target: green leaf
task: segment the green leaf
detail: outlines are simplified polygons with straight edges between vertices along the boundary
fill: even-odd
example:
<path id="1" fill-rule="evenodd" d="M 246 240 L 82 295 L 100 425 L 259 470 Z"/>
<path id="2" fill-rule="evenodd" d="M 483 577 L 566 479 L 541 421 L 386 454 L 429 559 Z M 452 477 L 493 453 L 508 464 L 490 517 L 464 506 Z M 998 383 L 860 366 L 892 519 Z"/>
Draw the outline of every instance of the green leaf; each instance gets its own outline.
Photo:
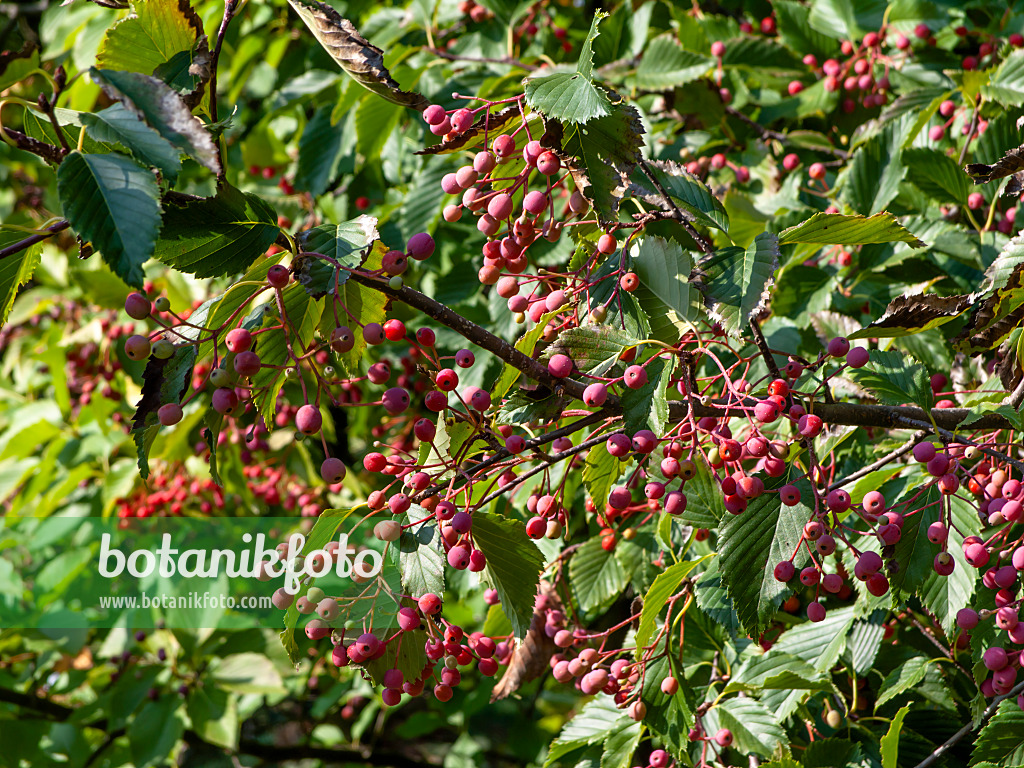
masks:
<path id="1" fill-rule="evenodd" d="M 907 167 L 909 180 L 927 195 L 939 202 L 966 205 L 969 192 L 968 177 L 952 158 L 937 150 L 925 147 L 913 147 L 903 150 L 903 162 Z M 923 247 L 919 243 L 913 247 Z"/>
<path id="2" fill-rule="evenodd" d="M 280 232 L 275 211 L 260 198 L 224 184 L 215 197 L 191 201 L 180 207 L 168 205 L 164 213 L 161 235 L 155 246 L 154 257 L 178 270 L 201 278 L 234 275 L 244 271 L 273 244 Z"/>
<path id="3" fill-rule="evenodd" d="M 667 568 L 659 574 L 645 596 L 635 640 L 637 659 L 643 654 L 645 647 L 649 645 L 653 636 L 658 616 L 672 594 L 676 592 L 683 580 L 694 568 L 714 555 L 710 554 L 693 561 L 681 561 Z"/>
<path id="4" fill-rule="evenodd" d="M 886 702 L 916 687 L 924 678 L 931 660 L 924 656 L 914 656 L 892 671 L 885 679 L 881 685 L 875 705 L 875 711 Z"/>
<path id="5" fill-rule="evenodd" d="M 188 52 L 190 63 L 198 56 L 208 56 L 208 49 L 203 54 L 196 50 L 196 43 L 204 33 L 202 22 L 187 0 L 147 0 L 133 6 L 133 14 L 113 24 L 105 34 L 96 57 L 97 66 L 102 68 L 151 74 L 179 53 Z"/>
<path id="6" fill-rule="evenodd" d="M 323 310 L 323 302 L 313 300 L 299 283 L 292 283 L 281 291 L 281 300 L 287 322 L 279 315 L 275 308 L 266 310 L 255 349 L 261 360 L 261 368 L 252 379 L 253 401 L 267 428 L 271 427 L 276 412 L 277 396 L 287 377 L 286 368 L 296 366 L 288 347 L 295 356 L 304 354 L 314 335 Z"/>
<path id="7" fill-rule="evenodd" d="M 592 44 L 598 33 L 599 22 L 608 15 L 599 11 L 594 16 L 590 30 L 584 43 L 574 72 L 561 72 L 527 79 L 525 83 L 526 104 L 550 118 L 564 123 L 583 124 L 595 118 L 611 115 L 609 98 L 592 83 L 593 57 Z"/>
<path id="8" fill-rule="evenodd" d="M 880 747 L 882 762 L 882 768 L 898 768 L 898 750 L 903 721 L 910 709 L 910 705 L 906 705 L 895 715 L 885 736 L 880 738 Z"/>
<path id="9" fill-rule="evenodd" d="M 746 510 L 737 515 L 727 515 L 720 529 L 719 548 L 720 557 L 719 567 L 727 590 L 742 625 L 749 634 L 757 635 L 768 625 L 788 591 L 787 586 L 774 578 L 774 564 L 791 557 L 802 537 L 803 527 L 812 512 L 803 502 L 792 507 L 783 506 L 777 493 L 767 492 L 749 502 Z M 811 498 L 810 488 L 800 485 L 803 499 Z M 769 483 L 769 491 L 781 486 L 781 481 Z"/>
<path id="10" fill-rule="evenodd" d="M 739 336 L 746 328 L 750 318 L 764 306 L 775 271 L 779 264 L 779 242 L 777 234 L 761 233 L 746 249 L 733 246 L 722 248 L 702 260 L 696 266 L 690 281 L 697 285 L 703 295 L 705 304 L 709 312 L 730 335 Z"/>
<path id="11" fill-rule="evenodd" d="M 779 37 L 785 45 L 798 54 L 814 53 L 821 59 L 838 52 L 839 47 L 836 41 L 812 28 L 809 21 L 810 9 L 792 0 L 773 0 L 772 7 L 775 13 Z"/>
<path id="12" fill-rule="evenodd" d="M 913 499 L 914 507 L 923 510 L 915 514 L 905 518 L 900 540 L 896 543 L 893 558 L 900 569 L 889 577 L 890 586 L 893 590 L 911 594 L 921 587 L 933 571 L 933 560 L 938 549 L 927 540 L 927 530 L 930 523 L 939 519 L 942 494 L 936 485 L 932 485 L 922 493 L 919 488 L 910 489 L 906 495 L 906 500 Z M 955 567 L 964 567 L 962 563 L 957 562 Z"/>
<path id="13" fill-rule="evenodd" d="M 117 154 L 93 155 L 71 152 L 63 161 L 57 171 L 57 187 L 63 211 L 73 230 L 100 252 L 105 262 L 129 285 L 141 289 L 144 281 L 142 265 L 152 254 L 160 224 L 159 191 L 153 174 L 128 158 Z"/>
<path id="14" fill-rule="evenodd" d="M 129 748 L 133 764 L 141 768 L 157 764 L 166 759 L 182 736 L 185 729 L 184 714 L 181 700 L 177 696 L 165 695 L 154 701 L 146 701 L 136 715 L 127 729 Z"/>
<path id="15" fill-rule="evenodd" d="M 628 582 L 628 575 L 611 552 L 605 551 L 602 547 L 600 537 L 593 537 L 582 544 L 572 557 L 569 564 L 570 588 L 576 602 L 582 611 L 590 613 L 608 607 L 625 588 Z"/>
<path id="16" fill-rule="evenodd" d="M 986 100 L 993 101 L 1007 107 L 1018 107 L 1024 104 L 1024 51 L 1015 50 L 1004 59 L 990 79 L 987 86 L 982 87 L 981 92 Z"/>
<path id="17" fill-rule="evenodd" d="M 377 218 L 361 215 L 353 219 L 336 225 L 326 224 L 301 232 L 296 237 L 296 243 L 303 251 L 317 253 L 339 262 L 343 266 L 350 269 L 362 265 L 366 249 L 378 239 Z M 335 293 L 336 287 L 346 283 L 351 273 L 346 269 L 339 270 L 323 260 L 311 259 L 296 265 L 296 279 L 306 287 L 307 292 L 316 297 Z"/>
<path id="18" fill-rule="evenodd" d="M 231 750 L 237 749 L 239 736 L 239 717 L 236 697 L 223 689 L 211 686 L 190 689 L 186 705 L 186 710 L 192 725 L 192 730 L 208 743 Z"/>
<path id="19" fill-rule="evenodd" d="M 918 590 L 922 603 L 938 620 L 949 638 L 955 633 L 955 618 L 958 611 L 969 605 L 977 584 L 974 571 L 958 560 L 950 576 L 940 576 L 933 567 Z M 975 507 L 955 494 L 949 497 L 952 520 L 948 535 L 948 550 L 952 553 L 962 552 L 963 539 L 967 536 L 981 534 L 981 524 Z"/>
<path id="20" fill-rule="evenodd" d="M 737 698 L 724 699 L 715 709 L 721 726 L 732 731 L 736 749 L 743 753 L 753 753 L 769 757 L 779 748 L 784 748 L 788 741 L 785 732 L 772 713 L 753 698 Z"/>
<path id="21" fill-rule="evenodd" d="M 609 696 L 597 696 L 584 705 L 571 721 L 566 723 L 561 732 L 550 746 L 544 764 L 545 768 L 554 764 L 561 758 L 580 747 L 600 743 L 632 722 L 624 712 L 616 707 Z"/>
<path id="22" fill-rule="evenodd" d="M 644 730 L 643 724 L 628 718 L 623 720 L 617 729 L 610 733 L 605 742 L 604 749 L 601 759 L 600 768 L 628 768 L 631 758 L 638 746 Z"/>
<path id="23" fill-rule="evenodd" d="M 911 356 L 895 351 L 884 351 L 875 349 L 869 351 L 869 361 L 863 368 L 847 370 L 847 375 L 870 392 L 882 403 L 896 405 L 915 403 L 925 408 L 930 408 L 933 397 L 926 368 Z"/>
<path id="24" fill-rule="evenodd" d="M 642 158 L 640 150 L 643 145 L 644 128 L 635 107 L 617 101 L 606 114 L 583 124 L 565 125 L 561 151 L 557 153 L 571 174 L 576 187 L 592 205 L 600 225 L 606 225 L 616 221 L 620 203 L 629 186 L 629 177 Z"/>
<path id="25" fill-rule="evenodd" d="M 900 295 L 891 301 L 882 317 L 861 329 L 847 336 L 849 340 L 868 338 L 884 338 L 899 337 L 916 334 L 944 324 L 962 315 L 974 306 L 979 294 L 947 296 L 932 294 Z"/>
<path id="26" fill-rule="evenodd" d="M 401 643 L 395 642 L 388 644 L 385 654 L 379 658 L 366 663 L 365 668 L 373 684 L 378 686 L 382 685 L 385 673 L 390 669 L 397 668 L 401 670 L 406 680 L 414 680 L 421 674 L 426 664 L 430 663 L 426 655 L 424 647 L 428 637 L 422 628 L 403 634 Z"/>
<path id="27" fill-rule="evenodd" d="M 685 754 L 688 744 L 688 731 L 694 721 L 692 706 L 687 700 L 688 691 L 680 673 L 677 679 L 680 683 L 679 689 L 673 696 L 663 693 L 660 687 L 663 680 L 673 673 L 669 658 L 663 656 L 652 662 L 648 662 L 643 679 L 641 698 L 648 710 L 643 722 L 650 732 L 660 737 L 666 749 L 674 755 Z"/>
<path id="28" fill-rule="evenodd" d="M 729 231 L 729 217 L 724 206 L 701 180 L 687 171 L 683 166 L 671 161 L 659 160 L 647 162 L 648 167 L 659 183 L 668 193 L 678 207 L 692 215 L 694 222 L 700 225 L 725 231 Z M 665 203 L 660 192 L 646 176 L 637 171 L 633 175 L 631 191 L 650 204 L 665 208 Z"/>
<path id="29" fill-rule="evenodd" d="M 809 22 L 812 28 L 830 37 L 847 40 L 860 39 L 868 30 L 877 30 L 883 22 L 885 8 L 887 4 L 885 0 L 816 0 L 810 11 Z"/>
<path id="30" fill-rule="evenodd" d="M 623 411 L 623 428 L 629 436 L 643 429 L 649 429 L 656 434 L 663 434 L 668 417 L 669 405 L 666 397 L 668 382 L 671 377 L 674 361 L 670 361 L 663 357 L 656 357 L 647 362 L 645 366 L 649 382 L 639 389 L 626 388 L 621 396 L 620 401 Z"/>
<path id="31" fill-rule="evenodd" d="M 728 68 L 749 69 L 759 73 L 770 72 L 779 76 L 789 73 L 801 72 L 803 68 L 798 58 L 786 48 L 767 38 L 751 36 L 733 38 L 725 41 L 725 51 L 722 57 L 722 66 Z"/>
<path id="32" fill-rule="evenodd" d="M 82 113 L 81 122 L 92 137 L 98 141 L 123 146 L 139 163 L 159 169 L 167 181 L 173 186 L 181 169 L 180 152 L 158 133 L 140 120 L 122 104 L 116 104 L 95 113 Z"/>
<path id="33" fill-rule="evenodd" d="M 401 571 L 401 582 L 403 587 L 410 596 L 417 598 L 427 593 L 443 595 L 445 582 L 444 573 L 446 561 L 437 525 L 428 520 L 405 530 L 398 542 Z M 413 506 L 403 525 L 427 517 L 426 513 L 421 507 Z"/>
<path id="34" fill-rule="evenodd" d="M 212 669 L 211 680 L 221 687 L 238 693 L 261 694 L 285 693 L 283 680 L 273 661 L 266 655 L 255 652 L 241 652 L 222 657 Z M 308 547 L 304 547 L 304 551 L 313 551 Z"/>
<path id="35" fill-rule="evenodd" d="M 599 509 L 607 501 L 609 492 L 620 474 L 621 468 L 620 460 L 609 453 L 605 443 L 600 443 L 588 451 L 582 475 L 583 482 L 591 499 Z"/>
<path id="36" fill-rule="evenodd" d="M 1024 765 L 1024 739 L 1020 736 L 1024 728 L 1024 713 L 1013 698 L 1001 701 L 995 713 L 978 735 L 970 761 L 970 766 L 1008 768 Z"/>
<path id="37" fill-rule="evenodd" d="M 716 62 L 711 58 L 683 49 L 673 33 L 666 33 L 655 38 L 648 43 L 635 75 L 630 82 L 633 86 L 642 90 L 655 91 L 671 90 L 697 79 L 708 73 Z"/>
<path id="38" fill-rule="evenodd" d="M 827 672 L 836 664 L 846 646 L 848 632 L 853 624 L 856 615 L 853 607 L 838 609 L 831 608 L 822 622 L 814 623 L 808 622 L 800 624 L 785 631 L 769 652 L 769 655 L 779 653 L 789 654 L 807 662 L 819 672 Z"/>
<path id="39" fill-rule="evenodd" d="M 562 330 L 555 341 L 545 349 L 543 359 L 548 360 L 554 354 L 561 353 L 571 357 L 578 369 L 585 374 L 592 376 L 606 376 L 619 362 L 619 358 L 624 351 L 637 346 L 638 340 L 624 331 L 607 325 L 586 325 Z"/>
<path id="40" fill-rule="evenodd" d="M 0 260 L 0 327 L 5 323 L 16 298 L 21 287 L 28 283 L 40 263 L 41 257 L 41 248 L 37 246 L 32 246 Z M 20 233 L 16 233 L 17 237 L 13 238 L 8 242 L 6 237 L 0 236 L 0 244 L 7 246 L 21 238 Z"/>
<path id="41" fill-rule="evenodd" d="M 972 425 L 986 416 L 993 414 L 1001 416 L 1016 429 L 1024 429 L 1024 414 L 1016 410 L 1009 403 L 1000 403 L 984 401 L 972 405 L 970 412 L 960 423 L 962 427 Z"/>
<path id="42" fill-rule="evenodd" d="M 926 245 L 903 227 L 891 213 L 883 212 L 869 217 L 837 214 L 816 213 L 804 223 L 787 229 L 779 234 L 779 245 L 795 243 L 830 244 L 858 244 L 904 242 L 915 248 L 922 248 Z"/>
<path id="43" fill-rule="evenodd" d="M 193 158 L 213 172 L 221 174 L 221 165 L 219 155 L 211 135 L 201 121 L 194 117 L 180 95 L 158 78 L 134 72 L 124 72 L 92 68 L 89 73 L 93 81 L 100 85 L 109 97 L 120 102 L 132 113 L 138 117 L 172 145 Z"/>
<path id="44" fill-rule="evenodd" d="M 403 91 L 384 65 L 383 51 L 370 43 L 360 35 L 354 25 L 326 3 L 297 0 L 288 0 L 289 4 L 301 18 L 317 40 L 344 71 L 363 87 L 392 103 L 422 111 L 431 103 L 419 93 Z"/>
<path id="45" fill-rule="evenodd" d="M 843 200 L 859 213 L 868 215 L 883 211 L 897 195 L 906 167 L 902 161 L 898 130 L 888 129 L 883 134 L 872 138 L 855 151 L 846 169 L 841 194 Z"/>
<path id="46" fill-rule="evenodd" d="M 306 125 L 299 140 L 299 155 L 294 184 L 296 189 L 306 190 L 316 197 L 323 194 L 334 179 L 342 157 L 347 121 L 341 121 L 336 125 L 332 124 L 331 117 L 333 105 L 326 105 L 317 109 L 312 118 Z"/>
<path id="47" fill-rule="evenodd" d="M 632 266 L 642 285 L 634 294 L 643 309 L 652 320 L 652 336 L 666 343 L 675 343 L 703 313 L 698 292 L 688 280 L 693 267 L 690 257 L 677 242 L 649 236 L 642 239 L 633 250 Z"/>
<path id="48" fill-rule="evenodd" d="M 484 554 L 487 562 L 484 575 L 497 591 L 502 608 L 512 624 L 516 638 L 522 639 L 529 629 L 534 613 L 534 604 L 544 560 L 540 550 L 526 534 L 524 525 L 521 521 L 505 518 L 496 514 L 477 511 L 473 515 L 473 538 L 476 545 Z"/>

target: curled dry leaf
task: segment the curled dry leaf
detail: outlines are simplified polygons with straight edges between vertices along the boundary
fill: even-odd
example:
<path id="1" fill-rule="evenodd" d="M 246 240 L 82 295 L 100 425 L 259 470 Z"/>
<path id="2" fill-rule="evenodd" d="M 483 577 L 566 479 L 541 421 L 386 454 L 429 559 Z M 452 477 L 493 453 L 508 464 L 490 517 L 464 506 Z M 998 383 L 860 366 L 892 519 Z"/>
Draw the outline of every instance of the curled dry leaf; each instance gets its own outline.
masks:
<path id="1" fill-rule="evenodd" d="M 850 339 L 899 337 L 914 334 L 946 323 L 961 315 L 974 305 L 981 294 L 942 296 L 931 294 L 923 294 L 909 295 L 904 294 L 891 301 L 882 317 L 863 328 L 849 335 Z"/>
<path id="2" fill-rule="evenodd" d="M 1002 158 L 992 165 L 980 164 L 969 164 L 964 167 L 966 172 L 974 181 L 976 185 L 1000 179 L 1008 176 L 1012 176 L 1004 192 L 1005 195 L 1020 195 L 1024 190 L 1024 145 L 1009 150 Z"/>
<path id="3" fill-rule="evenodd" d="M 354 25 L 326 3 L 288 0 L 290 5 L 299 15 L 316 38 L 343 70 L 364 87 L 393 103 L 422 111 L 431 103 L 422 94 L 402 90 L 397 82 L 384 65 L 382 50 L 373 45 L 360 35 Z"/>
<path id="4" fill-rule="evenodd" d="M 505 673 L 493 688 L 490 701 L 507 698 L 525 683 L 538 677 L 549 668 L 549 658 L 558 651 L 552 639 L 545 634 L 545 618 L 543 613 L 535 610 L 529 630 L 513 652 Z M 539 594 L 546 596 L 549 605 L 560 609 L 560 602 L 555 589 L 550 583 L 541 580 Z"/>

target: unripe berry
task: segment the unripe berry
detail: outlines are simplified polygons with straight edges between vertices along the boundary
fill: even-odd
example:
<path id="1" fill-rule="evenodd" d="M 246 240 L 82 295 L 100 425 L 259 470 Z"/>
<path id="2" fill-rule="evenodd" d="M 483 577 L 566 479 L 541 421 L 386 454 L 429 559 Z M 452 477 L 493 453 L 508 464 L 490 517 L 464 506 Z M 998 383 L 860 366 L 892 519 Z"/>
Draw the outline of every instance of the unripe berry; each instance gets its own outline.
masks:
<path id="1" fill-rule="evenodd" d="M 160 407 L 157 412 L 159 422 L 164 426 L 172 426 L 180 422 L 183 416 L 183 412 L 181 406 L 176 403 L 168 403 Z"/>
<path id="2" fill-rule="evenodd" d="M 143 294 L 136 292 L 129 294 L 125 301 L 125 310 L 128 315 L 134 319 L 139 320 L 143 320 L 150 316 L 152 309 L 151 303 Z"/>
<path id="3" fill-rule="evenodd" d="M 151 349 L 151 343 L 147 337 L 140 335 L 131 335 L 125 342 L 124 349 L 126 354 L 129 359 L 137 361 L 146 359 L 150 355 Z"/>

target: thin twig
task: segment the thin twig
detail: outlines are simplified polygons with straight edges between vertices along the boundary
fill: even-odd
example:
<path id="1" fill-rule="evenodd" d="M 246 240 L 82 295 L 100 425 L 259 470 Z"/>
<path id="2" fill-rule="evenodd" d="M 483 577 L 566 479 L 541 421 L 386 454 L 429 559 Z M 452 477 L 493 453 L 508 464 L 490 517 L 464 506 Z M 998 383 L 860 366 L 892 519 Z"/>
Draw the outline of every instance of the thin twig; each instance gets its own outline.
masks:
<path id="1" fill-rule="evenodd" d="M 674 217 L 694 240 L 700 250 L 705 254 L 711 254 L 714 249 L 707 241 L 703 239 L 671 198 L 671 196 L 658 179 L 645 160 L 641 159 L 640 164 L 641 168 L 654 185 L 672 211 Z"/>
<path id="2" fill-rule="evenodd" d="M 941 756 L 968 734 L 975 729 L 974 723 L 970 722 L 963 727 L 935 750 L 926 758 L 915 766 L 915 768 L 927 768 L 937 761 Z M 983 713 L 977 727 L 983 726 L 996 710 L 1001 702 L 1024 691 L 1024 682 L 1022 682 L 1006 694 L 996 697 Z"/>
<path id="3" fill-rule="evenodd" d="M 781 375 L 780 371 L 775 361 L 772 353 L 767 343 L 757 320 L 751 317 L 750 325 L 755 341 L 763 357 L 770 372 L 774 379 L 780 379 Z"/>
<path id="4" fill-rule="evenodd" d="M 218 119 L 217 102 L 217 70 L 219 58 L 228 25 L 233 17 L 237 7 L 237 0 L 226 0 L 223 17 L 218 31 L 214 49 L 211 56 L 210 74 L 210 112 L 211 122 L 216 123 Z"/>
<path id="5" fill-rule="evenodd" d="M 15 253 L 17 253 L 66 229 L 70 226 L 69 222 L 65 220 L 57 223 L 48 228 L 45 233 L 36 234 L 8 246 L 0 250 L 0 260 Z"/>
<path id="6" fill-rule="evenodd" d="M 910 452 L 916 444 L 922 440 L 929 433 L 924 430 L 919 430 L 904 444 L 871 464 L 866 466 L 842 479 L 838 480 L 825 490 L 832 491 L 869 474 L 885 466 L 896 459 Z"/>

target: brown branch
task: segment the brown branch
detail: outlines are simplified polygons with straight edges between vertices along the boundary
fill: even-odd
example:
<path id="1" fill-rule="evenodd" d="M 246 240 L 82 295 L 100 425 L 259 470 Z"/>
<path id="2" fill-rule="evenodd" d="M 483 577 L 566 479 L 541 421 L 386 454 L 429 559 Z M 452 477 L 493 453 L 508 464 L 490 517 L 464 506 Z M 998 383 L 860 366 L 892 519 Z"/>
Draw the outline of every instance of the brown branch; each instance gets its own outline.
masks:
<path id="1" fill-rule="evenodd" d="M 211 122 L 216 123 L 218 118 L 217 103 L 217 71 L 219 58 L 228 25 L 236 12 L 238 0 L 226 0 L 223 17 L 218 32 L 214 48 L 211 54 L 209 91 L 210 99 L 210 112 Z"/>
<path id="2" fill-rule="evenodd" d="M 781 379 L 781 374 L 759 325 L 756 319 L 751 318 L 750 323 L 750 327 L 756 343 L 763 357 L 770 372 L 774 379 Z"/>
<path id="3" fill-rule="evenodd" d="M 710 254 L 714 250 L 711 245 L 698 234 L 696 230 L 672 199 L 670 195 L 650 168 L 646 161 L 640 159 L 640 167 L 654 185 L 672 212 L 672 217 L 679 222 L 695 242 L 700 250 L 705 254 Z"/>
<path id="4" fill-rule="evenodd" d="M 36 234 L 10 245 L 0 250 L 0 260 L 21 251 L 58 233 L 66 229 L 70 226 L 69 222 L 65 220 L 53 225 L 46 230 L 46 233 Z"/>
<path id="5" fill-rule="evenodd" d="M 36 155 L 51 163 L 59 164 L 63 158 L 64 154 L 61 148 L 38 140 L 23 133 L 9 128 L 3 128 L 3 133 L 16 144 L 18 148 Z"/>

